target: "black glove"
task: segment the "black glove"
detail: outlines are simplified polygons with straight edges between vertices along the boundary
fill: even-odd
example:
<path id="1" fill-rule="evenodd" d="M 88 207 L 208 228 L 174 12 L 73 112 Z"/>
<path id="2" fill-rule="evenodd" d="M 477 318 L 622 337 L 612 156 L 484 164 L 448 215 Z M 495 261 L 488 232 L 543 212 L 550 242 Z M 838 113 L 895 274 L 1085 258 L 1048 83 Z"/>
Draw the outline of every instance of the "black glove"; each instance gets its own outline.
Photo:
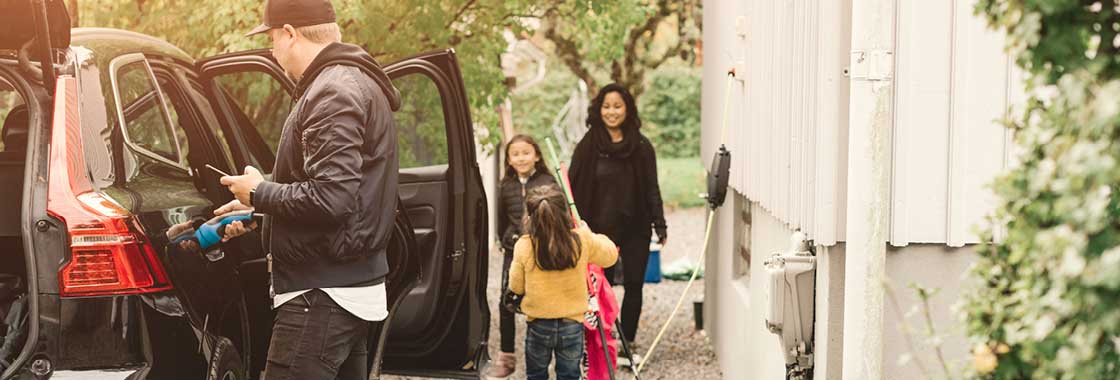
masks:
<path id="1" fill-rule="evenodd" d="M 666 241 L 668 236 L 667 233 L 667 228 L 665 227 L 656 227 L 655 231 L 658 237 L 658 244 L 664 245 Z"/>
<path id="2" fill-rule="evenodd" d="M 510 289 L 505 289 L 502 295 L 501 303 L 502 307 L 509 311 L 513 313 L 521 313 L 521 303 L 524 295 L 520 295 L 513 293 Z"/>
<path id="3" fill-rule="evenodd" d="M 502 245 L 512 251 L 512 249 L 515 245 L 520 236 L 519 234 L 513 233 L 508 233 L 503 240 Z"/>

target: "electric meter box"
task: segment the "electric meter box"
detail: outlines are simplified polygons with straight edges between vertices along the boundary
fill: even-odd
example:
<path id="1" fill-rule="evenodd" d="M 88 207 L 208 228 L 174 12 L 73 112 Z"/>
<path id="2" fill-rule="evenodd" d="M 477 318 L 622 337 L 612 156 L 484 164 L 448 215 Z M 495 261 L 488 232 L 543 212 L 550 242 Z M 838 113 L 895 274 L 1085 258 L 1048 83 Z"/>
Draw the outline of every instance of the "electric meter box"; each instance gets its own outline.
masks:
<path id="1" fill-rule="evenodd" d="M 811 350 L 814 318 L 815 258 L 806 251 L 795 251 L 791 249 L 791 252 L 775 254 L 765 261 L 764 265 L 767 274 L 769 299 L 765 322 L 768 330 L 779 336 L 787 364 L 811 365 Z"/>

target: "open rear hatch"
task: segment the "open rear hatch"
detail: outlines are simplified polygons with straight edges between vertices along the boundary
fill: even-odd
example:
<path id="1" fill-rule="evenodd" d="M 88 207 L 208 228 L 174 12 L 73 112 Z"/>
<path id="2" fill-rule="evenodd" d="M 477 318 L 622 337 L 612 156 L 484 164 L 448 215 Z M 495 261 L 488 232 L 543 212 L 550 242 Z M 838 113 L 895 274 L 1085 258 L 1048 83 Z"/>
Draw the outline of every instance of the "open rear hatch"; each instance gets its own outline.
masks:
<path id="1" fill-rule="evenodd" d="M 57 79 L 55 65 L 64 59 L 64 53 L 70 43 L 70 20 L 63 0 L 0 0 L 0 57 L 18 57 L 20 68 L 0 67 L 6 78 L 0 89 L 9 95 L 17 93 L 22 100 L 15 108 L 3 110 L 0 128 L 16 130 L 17 124 L 25 125 L 21 134 L 28 136 L 30 131 L 49 127 L 49 101 L 34 93 L 53 96 Z M 24 236 L 20 226 L 27 222 L 22 210 L 13 212 L 23 206 L 28 186 L 24 186 L 27 150 L 33 148 L 26 145 L 16 148 L 5 132 L 0 157 L 0 194 L 6 202 L 0 202 L 0 290 L 0 379 L 15 376 L 14 371 L 25 364 L 36 341 L 39 307 L 37 300 L 38 291 L 34 281 L 28 281 L 36 277 L 24 260 L 29 258 L 24 247 Z M 37 85 L 43 86 L 43 91 L 34 90 Z"/>
<path id="2" fill-rule="evenodd" d="M 70 43 L 70 22 L 68 13 L 63 0 L 0 0 L 0 50 L 25 51 L 25 57 L 34 57 L 44 74 L 39 78 L 48 90 L 53 90 L 55 83 L 55 74 L 53 65 L 43 65 L 44 62 L 53 62 L 56 57 L 52 52 L 56 49 L 66 49 Z"/>

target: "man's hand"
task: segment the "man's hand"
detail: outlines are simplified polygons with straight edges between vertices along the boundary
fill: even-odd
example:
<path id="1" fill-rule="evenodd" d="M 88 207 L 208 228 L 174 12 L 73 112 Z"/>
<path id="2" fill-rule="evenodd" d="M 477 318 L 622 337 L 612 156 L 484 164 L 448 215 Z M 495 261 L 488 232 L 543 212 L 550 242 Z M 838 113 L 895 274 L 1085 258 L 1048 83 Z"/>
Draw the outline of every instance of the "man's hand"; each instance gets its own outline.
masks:
<path id="1" fill-rule="evenodd" d="M 227 186 L 241 204 L 251 206 L 250 195 L 250 191 L 254 190 L 264 179 L 259 170 L 251 166 L 246 166 L 243 175 L 235 176 L 223 176 L 220 180 L 221 184 Z"/>
<path id="2" fill-rule="evenodd" d="M 257 227 L 256 221 L 250 220 L 247 227 L 242 221 L 235 221 L 225 226 L 225 233 L 222 239 L 222 242 L 226 242 L 232 239 L 245 234 Z"/>
<path id="3" fill-rule="evenodd" d="M 231 201 L 215 210 L 214 213 L 217 216 L 226 214 L 232 212 L 252 209 L 252 207 L 244 205 L 239 200 L 235 199 Z"/>
<path id="4" fill-rule="evenodd" d="M 223 243 L 240 236 L 258 227 L 256 221 L 250 220 L 247 226 L 241 221 L 232 222 L 225 227 L 225 233 L 222 239 Z M 248 206 L 235 199 L 220 207 L 214 211 L 214 215 L 223 215 L 232 212 L 252 209 L 252 207 Z M 235 178 L 233 177 L 222 177 L 225 178 Z"/>

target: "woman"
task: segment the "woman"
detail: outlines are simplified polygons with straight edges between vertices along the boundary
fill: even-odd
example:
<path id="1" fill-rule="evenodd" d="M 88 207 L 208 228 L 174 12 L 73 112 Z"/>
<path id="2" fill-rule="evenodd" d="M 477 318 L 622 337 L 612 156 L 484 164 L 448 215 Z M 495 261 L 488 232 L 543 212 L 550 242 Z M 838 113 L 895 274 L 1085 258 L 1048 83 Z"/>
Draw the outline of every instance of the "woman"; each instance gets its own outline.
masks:
<path id="1" fill-rule="evenodd" d="M 532 137 L 525 135 L 515 135 L 506 146 L 506 173 L 500 185 L 499 218 L 498 231 L 501 231 L 501 245 L 503 253 L 503 267 L 502 288 L 503 294 L 508 287 L 508 273 L 512 261 L 514 245 L 522 234 L 522 230 L 526 196 L 532 189 L 544 186 L 558 186 L 556 181 L 548 171 L 542 156 L 540 147 Z M 487 372 L 489 378 L 504 378 L 513 373 L 516 366 L 515 345 L 515 322 L 514 313 L 499 306 L 499 327 L 501 338 L 500 353 Z"/>
<path id="2" fill-rule="evenodd" d="M 617 84 L 610 84 L 601 89 L 588 109 L 587 123 L 589 130 L 577 145 L 573 154 L 570 174 L 573 196 L 578 208 L 592 230 L 609 236 L 620 248 L 623 283 L 625 292 L 621 310 L 623 337 L 632 344 L 635 338 L 642 305 L 642 293 L 651 237 L 651 228 L 656 231 L 661 244 L 665 243 L 667 235 L 661 196 L 657 178 L 656 157 L 652 144 L 639 131 L 641 123 L 634 99 L 625 88 Z M 617 266 L 606 270 L 607 278 L 614 282 Z"/>

